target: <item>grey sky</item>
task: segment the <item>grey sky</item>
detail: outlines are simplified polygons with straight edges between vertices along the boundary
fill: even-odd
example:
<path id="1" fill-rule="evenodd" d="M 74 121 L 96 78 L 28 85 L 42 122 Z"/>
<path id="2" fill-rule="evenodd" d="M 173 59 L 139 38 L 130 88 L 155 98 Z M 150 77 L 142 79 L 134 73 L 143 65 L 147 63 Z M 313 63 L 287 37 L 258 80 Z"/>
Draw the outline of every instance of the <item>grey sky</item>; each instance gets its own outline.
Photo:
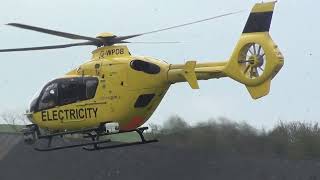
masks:
<path id="1" fill-rule="evenodd" d="M 260 1 L 227 0 L 223 1 L 207 0 L 185 0 L 181 1 L 163 0 L 159 1 L 137 0 L 126 1 L 122 0 L 56 0 L 52 1 L 36 0 L 3 0 L 0 7 L 0 24 L 16 22 L 45 27 L 83 35 L 92 36 L 105 31 L 120 35 L 134 34 L 222 14 L 228 12 L 245 9 L 245 13 L 191 26 L 136 38 L 135 41 L 183 41 L 179 44 L 153 45 L 139 44 L 129 45 L 132 54 L 151 56 L 165 60 L 171 63 L 182 63 L 188 59 L 195 59 L 200 62 L 224 60 L 229 58 L 238 39 L 248 16 L 249 11 L 254 3 Z M 245 121 L 257 127 L 269 127 L 280 120 L 287 121 L 297 120 L 306 121 L 318 121 L 320 114 L 318 69 L 320 65 L 319 58 L 320 27 L 318 21 L 320 17 L 318 1 L 310 0 L 301 1 L 295 0 L 282 0 L 277 3 L 271 30 L 272 37 L 277 42 L 285 57 L 285 65 L 277 77 L 273 80 L 270 95 L 256 101 L 251 99 L 245 87 L 238 83 L 229 79 L 212 80 L 200 82 L 200 90 L 193 90 L 185 83 L 173 85 L 159 107 L 149 121 L 153 123 L 161 122 L 176 113 L 192 123 L 214 117 L 224 116 L 237 121 Z M 24 112 L 32 96 L 43 84 L 52 79 L 62 75 L 72 68 L 84 62 L 90 58 L 93 47 L 77 47 L 61 50 L 57 50 L 11 53 L 0 53 L 0 111 L 13 110 Z M 75 41 L 0 25 L 0 48 L 10 48 L 57 44 Z"/>

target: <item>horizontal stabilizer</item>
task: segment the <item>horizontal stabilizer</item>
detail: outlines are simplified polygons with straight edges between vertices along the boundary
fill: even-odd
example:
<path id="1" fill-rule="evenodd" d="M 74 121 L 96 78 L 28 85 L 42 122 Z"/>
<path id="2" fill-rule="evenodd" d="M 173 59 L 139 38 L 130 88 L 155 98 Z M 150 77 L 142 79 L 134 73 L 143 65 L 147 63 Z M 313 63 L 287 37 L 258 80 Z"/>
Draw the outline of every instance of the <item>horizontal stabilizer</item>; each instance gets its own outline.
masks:
<path id="1" fill-rule="evenodd" d="M 183 69 L 183 75 L 189 84 L 192 89 L 199 89 L 199 84 L 198 86 L 197 78 L 195 73 L 196 61 L 187 61 Z"/>

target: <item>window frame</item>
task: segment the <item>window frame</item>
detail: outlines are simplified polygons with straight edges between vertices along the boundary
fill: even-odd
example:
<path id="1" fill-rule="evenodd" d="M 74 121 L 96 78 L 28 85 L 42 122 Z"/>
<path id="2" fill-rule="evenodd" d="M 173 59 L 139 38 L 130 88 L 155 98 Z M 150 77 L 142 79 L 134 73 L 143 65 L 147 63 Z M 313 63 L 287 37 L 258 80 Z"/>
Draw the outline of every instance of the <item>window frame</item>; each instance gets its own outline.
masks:
<path id="1" fill-rule="evenodd" d="M 37 109 L 40 111 L 53 108 L 59 106 L 59 83 L 55 81 L 50 81 L 52 82 L 47 83 L 42 90 L 39 96 L 37 104 Z M 47 90 L 46 90 L 48 87 L 54 85 L 52 84 L 56 84 L 56 88 L 55 86 L 57 92 L 56 93 L 57 95 L 55 97 L 55 105 L 44 107 L 46 108 L 40 108 L 40 103 L 42 100 L 44 95 Z M 51 88 L 50 92 L 52 90 Z"/>
<path id="2" fill-rule="evenodd" d="M 148 106 L 154 98 L 156 94 L 154 93 L 149 93 L 147 94 L 142 94 L 138 96 L 135 102 L 134 107 L 137 108 L 144 108 Z"/>
<path id="3" fill-rule="evenodd" d="M 153 75 L 158 74 L 161 72 L 161 68 L 160 66 L 156 64 L 151 62 L 138 59 L 133 59 L 135 60 L 130 61 L 130 65 L 131 69 L 135 70 L 136 71 L 144 72 L 144 73 Z"/>
<path id="4" fill-rule="evenodd" d="M 82 88 L 84 87 L 80 87 L 84 84 L 85 85 L 85 83 L 81 83 L 80 81 L 85 81 L 84 79 L 72 78 L 66 78 L 62 80 L 61 80 L 58 85 L 58 92 L 60 92 L 58 97 L 58 105 L 61 106 L 75 103 L 81 101 L 85 100 L 87 99 L 79 96 L 77 95 L 81 94 L 80 89 L 77 88 Z M 61 92 L 62 91 L 62 87 L 63 83 L 67 83 L 67 85 L 71 85 L 73 83 L 76 85 L 76 89 L 78 89 L 78 92 L 73 92 L 70 94 L 74 94 L 78 96 L 72 97 L 66 98 L 65 96 L 63 100 L 62 98 L 62 94 L 64 94 L 65 94 L 66 90 L 64 90 L 64 93 Z M 85 89 L 81 89 L 81 91 L 86 91 L 86 86 L 83 88 Z M 74 82 L 70 82 L 72 81 L 70 80 L 74 79 Z M 70 91 L 71 88 L 67 89 Z M 71 89 L 74 90 L 74 89 L 75 88 Z M 65 101 L 67 102 L 64 102 Z"/>
<path id="5" fill-rule="evenodd" d="M 97 77 L 68 77 L 64 78 L 61 78 L 53 80 L 47 83 L 43 88 L 37 99 L 36 105 L 35 112 L 41 111 L 53 108 L 58 106 L 62 106 L 71 104 L 82 101 L 93 99 L 96 95 L 98 89 L 99 83 L 99 78 Z M 76 81 L 84 81 L 85 89 L 85 96 L 87 96 L 87 81 L 92 80 L 96 80 L 96 85 L 94 89 L 95 91 L 93 96 L 91 97 L 80 98 L 80 101 L 79 99 L 74 101 L 75 102 L 62 103 L 61 100 L 61 96 L 59 92 L 60 90 L 61 92 L 61 84 L 65 81 L 69 80 L 72 79 L 76 79 Z M 53 107 L 44 108 L 40 109 L 39 105 L 42 98 L 46 90 L 46 88 L 53 84 L 53 83 L 57 83 L 57 94 L 56 105 Z"/>

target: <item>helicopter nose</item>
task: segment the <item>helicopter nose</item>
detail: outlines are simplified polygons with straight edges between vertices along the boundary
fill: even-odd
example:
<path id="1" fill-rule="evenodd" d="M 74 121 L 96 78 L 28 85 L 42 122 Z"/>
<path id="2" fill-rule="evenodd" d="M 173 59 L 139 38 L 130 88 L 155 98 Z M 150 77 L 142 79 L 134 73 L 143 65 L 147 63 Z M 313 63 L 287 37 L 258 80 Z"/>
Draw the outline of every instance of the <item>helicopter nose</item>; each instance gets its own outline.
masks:
<path id="1" fill-rule="evenodd" d="M 30 122 L 34 123 L 33 121 L 33 117 L 32 119 L 33 116 L 33 113 L 32 112 L 28 112 L 28 109 L 27 112 L 25 114 L 27 118 Z"/>
<path id="2" fill-rule="evenodd" d="M 34 99 L 30 104 L 29 109 L 29 113 L 31 113 L 35 112 L 36 108 L 36 99 Z"/>

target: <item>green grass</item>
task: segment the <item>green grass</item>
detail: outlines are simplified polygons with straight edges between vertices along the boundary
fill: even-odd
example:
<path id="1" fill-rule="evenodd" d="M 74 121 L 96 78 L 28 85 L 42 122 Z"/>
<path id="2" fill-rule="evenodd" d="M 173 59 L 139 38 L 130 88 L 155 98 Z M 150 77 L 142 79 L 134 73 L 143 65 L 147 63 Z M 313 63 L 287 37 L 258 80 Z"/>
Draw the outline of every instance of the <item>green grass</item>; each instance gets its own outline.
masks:
<path id="1" fill-rule="evenodd" d="M 128 132 L 130 133 L 117 134 L 109 135 L 108 138 L 109 138 L 113 141 L 122 142 L 132 142 L 139 141 L 140 139 L 139 135 L 135 132 Z"/>
<path id="2" fill-rule="evenodd" d="M 0 133 L 16 133 L 20 132 L 23 127 L 23 125 L 12 125 L 4 124 L 0 124 Z"/>
<path id="3" fill-rule="evenodd" d="M 106 136 L 105 138 L 110 139 L 113 141 L 118 142 L 127 142 L 125 143 L 134 142 L 141 141 L 140 136 L 139 137 L 138 133 L 134 132 L 129 132 L 127 133 L 115 134 Z M 147 139 L 154 139 L 155 137 L 150 133 L 144 133 L 144 137 Z"/>
<path id="4" fill-rule="evenodd" d="M 140 139 L 139 135 L 135 132 L 127 132 L 129 133 L 117 134 L 109 135 L 106 137 L 104 138 L 108 138 L 112 140 L 112 141 L 123 142 L 131 142 L 140 141 Z M 22 125 L 16 125 L 0 124 L 0 133 L 16 133 L 20 132 L 23 127 Z"/>

